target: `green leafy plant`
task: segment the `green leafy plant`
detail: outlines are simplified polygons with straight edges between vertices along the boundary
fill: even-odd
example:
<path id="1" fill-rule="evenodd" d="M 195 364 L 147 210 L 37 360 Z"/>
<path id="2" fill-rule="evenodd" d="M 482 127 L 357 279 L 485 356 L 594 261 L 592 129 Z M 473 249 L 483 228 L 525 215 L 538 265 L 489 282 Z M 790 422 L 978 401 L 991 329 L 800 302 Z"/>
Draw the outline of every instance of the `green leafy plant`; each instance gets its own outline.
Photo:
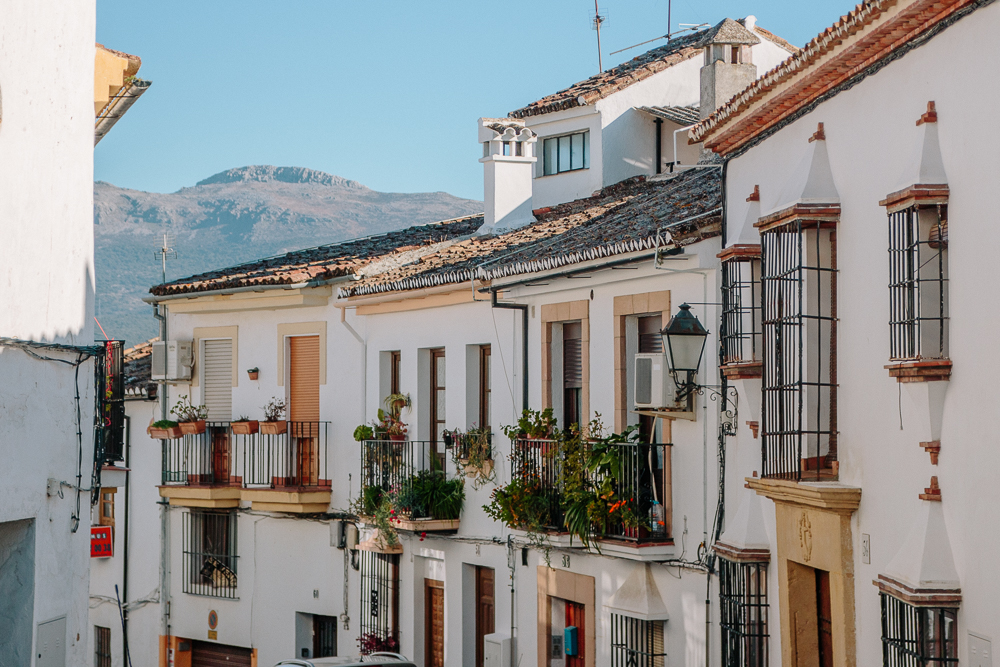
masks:
<path id="1" fill-rule="evenodd" d="M 404 409 L 408 410 L 412 407 L 412 402 L 409 394 L 394 393 L 389 395 L 384 399 L 383 403 L 386 409 L 394 418 L 399 419 Z"/>
<path id="2" fill-rule="evenodd" d="M 262 409 L 265 415 L 265 421 L 272 422 L 281 421 L 286 409 L 286 404 L 284 400 L 277 397 L 272 397 Z"/>
<path id="3" fill-rule="evenodd" d="M 170 420 L 158 420 L 151 424 L 150 428 L 163 429 L 167 429 L 176 427 L 179 425 L 178 422 Z"/>
<path id="4" fill-rule="evenodd" d="M 491 495 L 491 502 L 483 507 L 487 515 L 511 528 L 524 530 L 531 534 L 541 533 L 552 520 L 552 500 L 540 480 L 520 477 L 516 477 L 505 485 L 495 488 Z"/>
<path id="5" fill-rule="evenodd" d="M 230 420 L 234 423 L 236 423 L 247 422 L 252 421 L 250 417 L 245 415 L 242 415 L 236 419 Z"/>
<path id="6" fill-rule="evenodd" d="M 496 480 L 496 472 L 493 464 L 492 435 L 489 428 L 479 428 L 474 426 L 464 435 L 458 428 L 451 432 L 453 442 L 452 453 L 452 460 L 459 472 L 463 472 L 472 479 L 473 488 L 478 489 Z"/>
<path id="7" fill-rule="evenodd" d="M 462 478 L 449 479 L 443 470 L 421 470 L 407 482 L 412 488 L 415 501 L 424 514 L 436 519 L 454 520 L 460 517 L 465 497 L 464 488 L 464 482 Z"/>
<path id="8" fill-rule="evenodd" d="M 206 419 L 208 412 L 207 406 L 203 405 L 194 406 L 187 395 L 183 395 L 179 397 L 178 401 L 170 411 L 170 413 L 176 416 L 178 422 L 192 422 Z"/>
<path id="9" fill-rule="evenodd" d="M 516 425 L 506 425 L 502 427 L 504 434 L 513 440 L 520 437 L 537 438 L 550 438 L 556 433 L 557 421 L 553 414 L 552 408 L 546 408 L 540 411 L 525 408 Z"/>
<path id="10" fill-rule="evenodd" d="M 377 413 L 378 417 L 378 424 L 375 430 L 388 436 L 406 436 L 408 430 L 406 424 L 401 421 L 397 415 L 385 411 L 380 408 Z"/>
<path id="11" fill-rule="evenodd" d="M 353 436 L 356 441 L 360 442 L 374 439 L 374 430 L 372 426 L 365 424 L 357 426 L 354 431 Z"/>
<path id="12" fill-rule="evenodd" d="M 391 549 L 400 546 L 398 534 L 392 523 L 395 512 L 388 497 L 383 495 L 371 517 L 373 523 L 378 530 L 386 546 Z"/>
<path id="13" fill-rule="evenodd" d="M 362 493 L 361 493 L 354 508 L 353 508 L 358 515 L 371 517 L 375 514 L 383 499 L 384 492 L 381 487 L 373 485 L 363 486 Z"/>

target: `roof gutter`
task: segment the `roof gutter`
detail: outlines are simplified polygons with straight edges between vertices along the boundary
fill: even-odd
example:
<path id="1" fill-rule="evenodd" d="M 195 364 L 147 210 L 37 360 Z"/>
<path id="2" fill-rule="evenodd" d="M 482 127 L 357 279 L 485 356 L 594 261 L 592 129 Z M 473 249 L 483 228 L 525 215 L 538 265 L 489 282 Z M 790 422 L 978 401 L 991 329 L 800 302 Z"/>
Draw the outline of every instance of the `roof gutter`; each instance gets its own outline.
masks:
<path id="1" fill-rule="evenodd" d="M 152 82 L 146 80 L 135 78 L 130 84 L 121 88 L 98 115 L 95 127 L 95 146 L 111 129 L 118 121 L 150 86 Z"/>
<path id="2" fill-rule="evenodd" d="M 308 281 L 291 284 L 249 286 L 214 290 L 207 290 L 165 295 L 151 295 L 142 297 L 142 301 L 152 304 L 183 299 L 194 299 L 206 296 L 218 296 L 249 292 L 260 292 L 276 290 L 293 290 L 325 286 L 356 280 L 352 274 L 318 281 Z"/>

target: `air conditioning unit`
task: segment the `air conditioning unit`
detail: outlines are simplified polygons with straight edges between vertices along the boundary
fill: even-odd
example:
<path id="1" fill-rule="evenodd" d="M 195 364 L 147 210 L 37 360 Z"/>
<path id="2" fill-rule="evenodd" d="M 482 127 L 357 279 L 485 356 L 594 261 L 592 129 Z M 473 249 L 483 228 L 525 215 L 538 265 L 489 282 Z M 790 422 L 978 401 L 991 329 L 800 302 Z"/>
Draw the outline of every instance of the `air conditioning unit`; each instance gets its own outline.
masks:
<path id="1" fill-rule="evenodd" d="M 169 381 L 190 380 L 193 362 L 192 347 L 192 341 L 173 341 L 154 342 L 152 346 L 151 373 L 151 380 Z"/>
<path id="2" fill-rule="evenodd" d="M 681 407 L 676 402 L 677 387 L 667 367 L 665 356 L 661 353 L 637 353 L 634 359 L 633 394 L 636 409 L 640 409 L 661 410 L 659 409 L 677 410 Z"/>
<path id="3" fill-rule="evenodd" d="M 512 667 L 512 640 L 510 636 L 502 633 L 491 633 L 484 636 L 484 667 Z"/>

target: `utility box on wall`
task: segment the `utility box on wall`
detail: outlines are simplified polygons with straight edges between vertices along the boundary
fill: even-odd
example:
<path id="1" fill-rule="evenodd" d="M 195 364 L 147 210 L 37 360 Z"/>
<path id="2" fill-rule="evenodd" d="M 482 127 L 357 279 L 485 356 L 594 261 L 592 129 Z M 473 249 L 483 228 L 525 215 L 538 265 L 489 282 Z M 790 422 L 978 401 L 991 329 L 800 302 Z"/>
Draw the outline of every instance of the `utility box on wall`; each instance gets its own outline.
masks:
<path id="1" fill-rule="evenodd" d="M 578 628 L 575 626 L 569 626 L 564 629 L 564 645 L 565 655 L 570 656 L 574 656 L 578 655 Z"/>
<path id="2" fill-rule="evenodd" d="M 161 341 L 152 343 L 151 380 L 167 381 L 190 380 L 193 362 L 192 347 L 192 341 L 174 341 Z"/>
<path id="3" fill-rule="evenodd" d="M 508 635 L 500 633 L 487 634 L 484 638 L 484 667 L 512 667 L 512 640 Z"/>

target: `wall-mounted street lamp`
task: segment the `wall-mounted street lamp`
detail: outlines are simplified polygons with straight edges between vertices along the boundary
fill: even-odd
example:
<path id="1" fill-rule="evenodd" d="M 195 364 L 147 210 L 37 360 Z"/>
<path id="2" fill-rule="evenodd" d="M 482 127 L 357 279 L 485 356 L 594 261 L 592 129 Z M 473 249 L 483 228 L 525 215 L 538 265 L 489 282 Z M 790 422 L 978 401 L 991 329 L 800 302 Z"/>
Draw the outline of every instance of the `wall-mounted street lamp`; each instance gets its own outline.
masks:
<path id="1" fill-rule="evenodd" d="M 679 307 L 679 311 L 673 316 L 666 327 L 660 332 L 667 361 L 667 365 L 679 389 L 678 398 L 685 396 L 696 386 L 694 382 L 704 350 L 708 332 L 695 315 L 690 312 L 690 306 L 685 302 Z"/>

